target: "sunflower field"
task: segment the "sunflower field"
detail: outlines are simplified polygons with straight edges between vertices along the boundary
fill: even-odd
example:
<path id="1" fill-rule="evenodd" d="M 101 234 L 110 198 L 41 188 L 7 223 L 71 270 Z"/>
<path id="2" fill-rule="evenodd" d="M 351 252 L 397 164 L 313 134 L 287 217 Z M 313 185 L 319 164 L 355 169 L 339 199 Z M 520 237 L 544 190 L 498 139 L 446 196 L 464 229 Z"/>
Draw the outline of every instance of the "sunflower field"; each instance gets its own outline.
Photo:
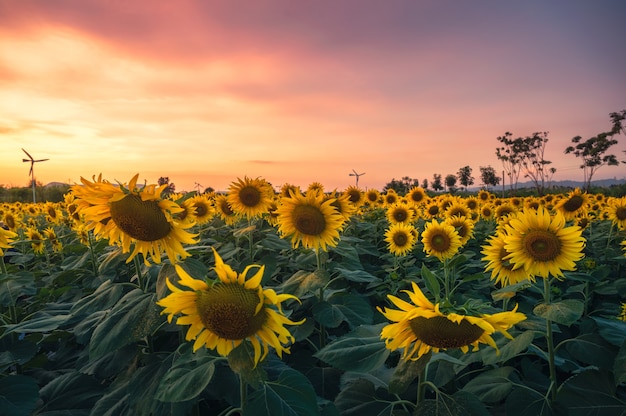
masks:
<path id="1" fill-rule="evenodd" d="M 110 182 L 100 176 L 73 186 L 61 203 L 5 203 L 0 205 L 0 415 L 244 415 L 248 416 L 423 415 L 626 415 L 626 197 L 572 192 L 528 197 L 499 197 L 485 190 L 470 195 L 432 194 L 416 186 L 405 195 L 354 188 L 328 192 L 317 182 L 304 189 L 286 183 L 278 192 L 263 178 L 239 178 L 222 194 L 167 194 L 166 185 L 138 184 L 138 174 L 127 182 Z"/>

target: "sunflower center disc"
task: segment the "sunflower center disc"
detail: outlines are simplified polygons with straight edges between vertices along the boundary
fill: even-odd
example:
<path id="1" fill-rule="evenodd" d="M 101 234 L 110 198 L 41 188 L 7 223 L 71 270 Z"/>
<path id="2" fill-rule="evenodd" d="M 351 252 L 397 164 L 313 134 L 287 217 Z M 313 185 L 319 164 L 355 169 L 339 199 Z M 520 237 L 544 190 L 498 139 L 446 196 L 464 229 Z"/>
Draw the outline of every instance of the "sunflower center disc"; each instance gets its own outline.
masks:
<path id="1" fill-rule="evenodd" d="M 237 193 L 242 204 L 248 207 L 254 207 L 258 205 L 261 200 L 261 193 L 256 187 L 252 186 L 247 186 L 243 188 Z"/>
<path id="2" fill-rule="evenodd" d="M 402 209 L 398 209 L 393 212 L 393 218 L 398 222 L 402 222 L 406 221 L 408 217 L 408 213 L 404 210 Z"/>
<path id="3" fill-rule="evenodd" d="M 355 190 L 353 190 L 348 192 L 350 202 L 355 203 L 356 203 L 360 200 L 361 196 L 359 191 Z"/>
<path id="4" fill-rule="evenodd" d="M 615 214 L 617 219 L 621 221 L 625 220 L 626 218 L 626 208 L 621 207 L 617 209 L 616 208 Z"/>
<path id="5" fill-rule="evenodd" d="M 199 316 L 205 327 L 223 339 L 234 340 L 241 340 L 253 335 L 262 328 L 267 319 L 266 311 L 262 308 L 259 313 L 255 315 L 256 307 L 260 301 L 258 295 L 255 291 L 246 289 L 238 284 L 217 283 L 208 291 L 199 292 L 196 302 Z"/>
<path id="6" fill-rule="evenodd" d="M 118 228 L 133 238 L 140 241 L 157 241 L 167 236 L 171 230 L 171 226 L 162 210 L 159 206 L 157 201 L 143 201 L 139 195 L 129 194 L 122 199 L 111 203 L 111 218 Z"/>
<path id="7" fill-rule="evenodd" d="M 225 200 L 220 204 L 220 208 L 224 215 L 229 216 L 234 214 L 230 206 L 226 200 Z"/>
<path id="8" fill-rule="evenodd" d="M 527 253 L 534 261 L 550 261 L 556 259 L 561 250 L 561 244 L 558 237 L 550 232 L 536 230 L 528 233 L 528 234 L 524 239 L 524 246 Z"/>
<path id="9" fill-rule="evenodd" d="M 441 234 L 437 234 L 432 237 L 431 242 L 431 246 L 437 251 L 442 252 L 447 251 L 450 247 L 450 241 L 447 235 Z"/>
<path id="10" fill-rule="evenodd" d="M 574 212 L 581 208 L 583 204 L 584 200 L 581 196 L 575 195 L 574 194 L 563 206 L 563 208 L 568 212 Z"/>
<path id="11" fill-rule="evenodd" d="M 314 206 L 303 205 L 295 208 L 292 214 L 295 228 L 300 232 L 307 235 L 319 235 L 326 229 L 326 221 L 322 212 Z"/>
<path id="12" fill-rule="evenodd" d="M 393 236 L 393 241 L 396 246 L 401 247 L 405 246 L 408 242 L 408 237 L 405 233 L 401 232 L 399 233 L 395 233 Z"/>
<path id="13" fill-rule="evenodd" d="M 202 203 L 196 203 L 192 206 L 194 206 L 197 218 L 198 217 L 205 217 L 203 216 L 207 215 L 208 211 L 206 204 Z"/>
<path id="14" fill-rule="evenodd" d="M 410 327 L 419 340 L 432 347 L 441 348 L 458 348 L 469 345 L 479 339 L 484 331 L 479 327 L 463 319 L 459 325 L 443 316 L 436 316 L 431 318 L 419 317 L 410 320 Z"/>

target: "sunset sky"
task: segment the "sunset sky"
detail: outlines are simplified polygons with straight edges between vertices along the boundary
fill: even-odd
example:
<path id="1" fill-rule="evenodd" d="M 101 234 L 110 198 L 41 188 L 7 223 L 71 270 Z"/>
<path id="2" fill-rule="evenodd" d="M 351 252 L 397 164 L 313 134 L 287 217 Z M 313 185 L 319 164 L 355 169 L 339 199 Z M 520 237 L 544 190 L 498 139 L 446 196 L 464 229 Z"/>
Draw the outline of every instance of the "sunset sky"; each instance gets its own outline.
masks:
<path id="1" fill-rule="evenodd" d="M 342 190 L 356 182 L 350 171 L 366 172 L 359 180 L 360 187 L 380 189 L 393 178 L 432 179 L 433 172 L 445 176 L 468 164 L 480 185 L 480 166 L 492 166 L 501 173 L 503 164 L 496 158 L 497 138 L 509 130 L 516 137 L 549 131 L 546 157 L 557 170 L 553 180 L 583 180 L 577 157 L 563 152 L 574 136 L 590 137 L 610 129 L 609 113 L 626 109 L 626 0 L 554 0 L 496 1 L 427 0 L 243 1 L 162 0 L 138 1 L 106 0 L 0 0 L 0 185 L 27 186 L 29 165 L 22 162 L 24 148 L 36 158 L 51 159 L 34 165 L 37 181 L 75 183 L 101 173 L 106 180 L 126 182 L 138 172 L 141 182 L 155 183 L 160 176 L 168 176 L 179 191 L 194 189 L 194 183 L 224 191 L 237 177 L 263 177 L 277 187 L 286 182 L 305 187 L 313 181 L 322 182 L 327 190 Z M 626 165 L 602 167 L 594 178 L 626 178 Z M 626 135 L 609 152 L 626 161 Z"/>

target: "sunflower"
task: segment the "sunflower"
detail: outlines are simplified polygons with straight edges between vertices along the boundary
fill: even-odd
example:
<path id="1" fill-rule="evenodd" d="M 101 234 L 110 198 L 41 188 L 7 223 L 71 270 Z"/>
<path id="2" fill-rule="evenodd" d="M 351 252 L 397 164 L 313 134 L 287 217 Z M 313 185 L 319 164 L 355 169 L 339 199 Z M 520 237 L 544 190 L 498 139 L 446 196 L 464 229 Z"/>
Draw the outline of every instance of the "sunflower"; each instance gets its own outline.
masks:
<path id="1" fill-rule="evenodd" d="M 608 218 L 621 230 L 626 229 L 626 197 L 612 199 L 609 204 L 605 208 L 605 210 L 608 214 Z"/>
<path id="2" fill-rule="evenodd" d="M 443 222 L 453 226 L 459 235 L 461 241 L 461 245 L 464 245 L 472 238 L 475 225 L 473 221 L 463 216 L 456 215 L 451 217 L 447 217 Z"/>
<path id="3" fill-rule="evenodd" d="M 477 195 L 477 198 L 484 203 L 484 202 L 488 202 L 490 200 L 495 198 L 495 196 L 488 191 L 486 190 L 480 190 Z"/>
<path id="4" fill-rule="evenodd" d="M 378 190 L 375 189 L 371 189 L 366 191 L 365 195 L 365 199 L 366 203 L 371 204 L 369 205 L 375 206 L 379 204 L 380 203 L 379 198 L 380 198 L 380 194 Z"/>
<path id="5" fill-rule="evenodd" d="M 431 219 L 437 218 L 441 212 L 440 206 L 438 202 L 434 201 L 429 203 L 425 206 L 424 212 L 425 216 Z"/>
<path id="6" fill-rule="evenodd" d="M 364 193 L 358 188 L 354 186 L 349 186 L 349 187 L 345 189 L 343 193 L 347 196 L 349 201 L 356 207 L 360 207 L 364 200 Z"/>
<path id="7" fill-rule="evenodd" d="M 409 202 L 416 204 L 420 204 L 425 202 L 428 197 L 425 191 L 422 187 L 416 186 L 417 187 L 412 187 L 409 191 L 406 196 Z"/>
<path id="8" fill-rule="evenodd" d="M 534 277 L 531 276 L 522 268 L 513 269 L 513 265 L 508 259 L 508 255 L 512 254 L 505 249 L 505 240 L 506 234 L 502 231 L 497 231 L 495 235 L 490 236 L 486 241 L 488 244 L 483 246 L 482 254 L 484 254 L 483 260 L 488 262 L 485 268 L 487 272 L 491 270 L 491 280 L 493 280 L 502 287 L 516 284 L 528 279 L 534 282 Z"/>
<path id="9" fill-rule="evenodd" d="M 389 188 L 382 196 L 383 200 L 383 204 L 388 207 L 398 202 L 399 198 L 400 198 L 393 188 Z"/>
<path id="10" fill-rule="evenodd" d="M 622 303 L 620 312 L 618 315 L 618 319 L 620 319 L 622 321 L 626 322 L 626 303 Z"/>
<path id="11" fill-rule="evenodd" d="M 219 217 L 223 220 L 226 225 L 233 225 L 242 218 L 235 212 L 233 210 L 228 202 L 226 195 L 220 195 L 215 196 L 214 205 L 217 213 Z"/>
<path id="12" fill-rule="evenodd" d="M 400 202 L 391 205 L 387 208 L 386 212 L 386 216 L 390 224 L 399 224 L 397 223 L 407 224 L 411 223 L 415 214 L 406 203 Z"/>
<path id="13" fill-rule="evenodd" d="M 412 225 L 405 223 L 393 223 L 385 233 L 385 240 L 388 244 L 388 250 L 396 256 L 403 256 L 409 253 L 413 248 L 416 241 L 417 231 Z"/>
<path id="14" fill-rule="evenodd" d="M 318 182 L 313 182 L 308 185 L 306 193 L 316 193 L 323 194 L 324 192 L 324 186 L 322 183 Z"/>
<path id="15" fill-rule="evenodd" d="M 281 186 L 280 191 L 280 196 L 283 197 L 289 197 L 292 192 L 300 192 L 300 188 L 297 186 L 292 184 L 286 183 Z"/>
<path id="16" fill-rule="evenodd" d="M 145 185 L 142 189 L 137 188 L 138 173 L 131 180 L 128 186 L 115 186 L 100 177 L 92 182 L 81 177 L 82 185 L 75 185 L 71 189 L 75 196 L 79 212 L 83 216 L 88 227 L 97 238 L 107 238 L 110 245 L 119 245 L 124 253 L 130 252 L 130 247 L 134 244 L 134 249 L 127 259 L 128 263 L 141 252 L 144 256 L 144 262 L 149 265 L 148 256 L 156 263 L 161 263 L 161 255 L 164 250 L 172 264 L 178 260 L 178 256 L 185 258 L 189 256 L 182 245 L 195 243 L 195 235 L 184 230 L 191 227 L 191 223 L 186 224 L 178 222 L 173 218 L 183 210 L 173 201 L 161 198 L 161 193 L 168 185 Z"/>
<path id="17" fill-rule="evenodd" d="M 287 237 L 291 239 L 294 249 L 301 244 L 304 248 L 309 248 L 327 250 L 327 246 L 336 247 L 340 236 L 339 232 L 343 228 L 344 218 L 333 205 L 333 199 L 324 200 L 324 195 L 314 192 L 308 192 L 305 196 L 298 192 L 287 198 L 282 198 L 278 211 L 278 230 L 283 238 Z"/>
<path id="18" fill-rule="evenodd" d="M 589 196 L 585 193 L 581 192 L 580 188 L 576 188 L 575 190 L 569 193 L 567 197 L 563 198 L 556 204 L 555 209 L 562 213 L 566 220 L 571 220 L 575 218 L 580 214 L 585 211 L 586 207 L 589 203 Z"/>
<path id="19" fill-rule="evenodd" d="M 490 204 L 483 204 L 480 208 L 480 217 L 484 220 L 488 221 L 494 219 L 495 212 L 494 207 Z"/>
<path id="20" fill-rule="evenodd" d="M 1 256 L 5 255 L 2 249 L 7 249 L 12 248 L 11 244 L 13 239 L 17 237 L 17 234 L 9 230 L 0 227 L 0 256 Z"/>
<path id="21" fill-rule="evenodd" d="M 31 242 L 31 246 L 35 254 L 43 254 L 45 249 L 44 239 L 41 233 L 35 228 L 29 227 L 26 231 L 26 236 Z"/>
<path id="22" fill-rule="evenodd" d="M 582 230 L 577 225 L 565 226 L 565 217 L 557 211 L 553 216 L 545 207 L 538 210 L 524 210 L 517 213 L 513 216 L 505 227 L 506 231 L 505 248 L 510 254 L 505 258 L 513 264 L 513 270 L 520 268 L 524 269 L 529 275 L 547 278 L 551 275 L 558 278 L 563 277 L 563 270 L 575 270 L 575 263 L 584 257 L 583 250 L 586 241 L 582 236 Z"/>
<path id="23" fill-rule="evenodd" d="M 353 214 L 356 212 L 357 208 L 354 204 L 351 203 L 349 199 L 349 195 L 343 193 L 338 195 L 336 190 L 328 195 L 324 195 L 324 201 L 328 200 L 332 200 L 332 204 L 339 214 L 341 214 L 345 221 L 349 221 Z"/>
<path id="24" fill-rule="evenodd" d="M 494 215 L 497 221 L 500 222 L 507 222 L 506 218 L 510 215 L 518 211 L 517 210 L 512 204 L 511 204 L 507 202 L 499 204 L 495 208 Z"/>
<path id="25" fill-rule="evenodd" d="M 267 212 L 274 193 L 271 185 L 262 178 L 251 179 L 246 176 L 243 180 L 238 178 L 237 182 L 232 182 L 229 188 L 227 199 L 232 210 L 239 215 L 248 219 L 261 216 Z"/>
<path id="26" fill-rule="evenodd" d="M 193 197 L 187 200 L 186 203 L 190 205 L 193 209 L 196 223 L 200 225 L 208 222 L 214 217 L 215 211 L 212 206 L 209 196 L 205 194 L 201 194 Z"/>
<path id="27" fill-rule="evenodd" d="M 283 314 L 281 303 L 291 299 L 299 301 L 297 297 L 287 294 L 278 294 L 272 289 L 263 289 L 261 282 L 265 266 L 248 265 L 239 275 L 229 265 L 225 264 L 214 248 L 215 271 L 219 279 L 210 283 L 192 278 L 178 263 L 175 268 L 179 277 L 178 284 L 192 290 L 181 289 L 167 279 L 167 286 L 173 292 L 156 303 L 164 308 L 161 314 L 168 314 L 168 322 L 172 322 L 174 316 L 180 314 L 176 319 L 176 325 L 190 325 L 185 337 L 187 341 L 195 340 L 193 346 L 194 352 L 203 346 L 216 350 L 219 355 L 226 357 L 235 348 L 246 340 L 253 345 L 255 366 L 267 356 L 270 347 L 274 348 L 281 359 L 283 352 L 290 353 L 289 345 L 296 340 L 283 325 L 300 325 L 305 321 L 293 322 Z M 246 277 L 251 269 L 257 270 L 250 278 Z"/>
<path id="28" fill-rule="evenodd" d="M 455 201 L 446 208 L 445 213 L 445 217 L 453 217 L 457 216 L 468 217 L 470 216 L 470 211 L 465 204 L 459 201 Z"/>
<path id="29" fill-rule="evenodd" d="M 55 231 L 52 227 L 47 227 L 43 232 L 43 233 L 45 237 L 51 244 L 53 251 L 53 252 L 58 253 L 63 251 L 63 247 L 62 243 L 58 238 Z"/>
<path id="30" fill-rule="evenodd" d="M 4 224 L 9 230 L 13 231 L 17 230 L 18 227 L 20 222 L 14 213 L 8 212 L 3 215 L 2 220 Z"/>
<path id="31" fill-rule="evenodd" d="M 457 253 L 461 246 L 461 239 L 455 228 L 451 225 L 444 223 L 439 223 L 433 220 L 425 224 L 425 228 L 422 234 L 421 240 L 424 246 L 424 251 L 430 256 L 434 256 L 441 260 L 452 258 Z"/>
<path id="32" fill-rule="evenodd" d="M 517 307 L 512 311 L 472 316 L 455 313 L 441 313 L 439 304 L 434 304 L 425 297 L 416 283 L 412 282 L 412 291 L 402 290 L 409 295 L 411 303 L 389 294 L 388 299 L 400 309 L 377 308 L 387 319 L 393 322 L 382 328 L 380 338 L 385 340 L 386 348 L 392 351 L 403 349 L 402 360 L 416 360 L 430 351 L 437 352 L 444 350 L 458 348 L 464 353 L 468 353 L 470 345 L 476 351 L 481 343 L 489 345 L 497 350 L 497 346 L 492 336 L 496 332 L 500 332 L 507 338 L 512 339 L 511 335 L 506 331 L 514 325 L 526 319 L 524 314 L 517 312 Z"/>

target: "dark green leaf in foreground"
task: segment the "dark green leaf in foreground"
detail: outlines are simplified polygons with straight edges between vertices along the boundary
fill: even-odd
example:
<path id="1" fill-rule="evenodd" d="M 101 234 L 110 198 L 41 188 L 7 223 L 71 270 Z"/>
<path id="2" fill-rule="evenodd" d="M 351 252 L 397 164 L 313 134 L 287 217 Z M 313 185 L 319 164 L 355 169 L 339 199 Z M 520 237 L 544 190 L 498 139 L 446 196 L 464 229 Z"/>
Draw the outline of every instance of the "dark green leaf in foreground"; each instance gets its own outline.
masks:
<path id="1" fill-rule="evenodd" d="M 489 403 L 498 402 L 506 398 L 513 386 L 513 384 L 509 377 L 514 370 L 514 368 L 509 366 L 492 369 L 480 374 L 471 380 L 464 386 L 463 390 L 473 394 L 478 397 L 481 401 Z"/>
<path id="2" fill-rule="evenodd" d="M 380 331 L 385 324 L 378 324 L 359 327 L 353 331 L 333 341 L 317 352 L 314 356 L 335 367 L 346 371 L 367 372 L 379 367 L 384 364 L 390 352 L 385 346 L 384 341 L 380 339 Z"/>
<path id="3" fill-rule="evenodd" d="M 432 356 L 432 352 L 430 351 L 416 360 L 400 360 L 389 382 L 389 392 L 393 394 L 400 394 L 404 393 L 411 383 L 417 379 L 421 371 L 425 369 L 429 362 Z"/>
<path id="4" fill-rule="evenodd" d="M 615 416 L 626 414 L 626 402 L 615 395 L 615 387 L 612 378 L 608 372 L 604 372 L 593 370 L 588 370 L 574 376 L 567 380 L 561 387 L 557 395 L 557 403 L 567 410 L 567 414 L 571 416 L 586 416 L 590 415 Z"/>
<path id="5" fill-rule="evenodd" d="M 307 378 L 299 372 L 290 368 L 284 368 L 275 380 L 265 382 L 249 396 L 244 408 L 244 412 L 246 416 L 314 416 L 319 415 L 315 391 Z"/>
<path id="6" fill-rule="evenodd" d="M 505 362 L 515 357 L 522 352 L 525 351 L 532 342 L 535 334 L 533 330 L 526 330 L 512 340 L 505 340 L 506 344 L 499 350 L 499 354 L 488 355 L 484 360 L 484 364 L 494 364 L 500 362 Z"/>
<path id="7" fill-rule="evenodd" d="M 626 340 L 621 347 L 615 359 L 613 371 L 615 380 L 615 384 L 618 385 L 621 383 L 626 383 Z"/>
<path id="8" fill-rule="evenodd" d="M 534 314 L 545 319 L 564 325 L 569 326 L 579 320 L 582 315 L 584 308 L 583 302 L 573 299 L 568 299 L 549 304 L 541 303 L 534 308 Z"/>
<path id="9" fill-rule="evenodd" d="M 3 275 L 0 279 L 0 305 L 5 306 L 14 306 L 18 298 L 22 296 L 27 296 L 34 295 L 37 291 L 33 274 L 25 271 L 20 271 L 20 272 L 8 275 Z"/>
<path id="10" fill-rule="evenodd" d="M 197 354 L 192 353 L 190 347 L 184 354 L 177 358 L 173 365 L 166 373 L 158 387 L 156 393 L 156 399 L 165 402 L 180 402 L 193 399 L 199 395 L 212 380 L 215 369 L 215 362 L 219 357 L 209 354 L 206 349 L 200 349 Z"/>
<path id="11" fill-rule="evenodd" d="M 289 293 L 301 298 L 306 294 L 316 291 L 327 284 L 329 280 L 329 276 L 328 273 L 322 270 L 318 270 L 311 272 L 300 270 L 293 275 L 280 286 L 282 286 L 281 291 L 285 293 Z"/>
<path id="12" fill-rule="evenodd" d="M 599 317 L 591 317 L 597 324 L 599 333 L 605 340 L 618 347 L 622 345 L 626 340 L 626 322 L 620 320 L 614 319 L 610 319 Z"/>
<path id="13" fill-rule="evenodd" d="M 93 359 L 133 342 L 139 341 L 152 332 L 159 322 L 159 308 L 155 303 L 155 294 L 145 293 L 138 289 L 134 289 L 123 297 L 96 328 L 90 342 L 90 357 Z"/>
<path id="14" fill-rule="evenodd" d="M 358 379 L 348 384 L 335 398 L 335 405 L 343 416 L 391 416 L 410 415 L 411 413 L 407 411 L 402 412 L 403 406 L 396 402 L 398 396 L 393 396 L 382 389 L 376 389 L 375 385 L 370 381 L 365 379 Z"/>
<path id="15" fill-rule="evenodd" d="M 488 416 L 489 412 L 481 401 L 475 396 L 465 391 L 461 390 L 450 396 L 443 394 L 436 395 L 436 399 L 426 400 L 419 405 L 415 411 L 414 416 Z"/>
<path id="16" fill-rule="evenodd" d="M 554 413 L 549 399 L 543 394 L 530 388 L 516 387 L 512 391 L 507 398 L 505 406 L 507 416 L 552 416 Z"/>
<path id="17" fill-rule="evenodd" d="M 2 415 L 11 416 L 19 416 L 31 414 L 35 407 L 39 396 L 39 388 L 35 380 L 30 377 L 19 375 L 10 375 L 0 379 L 0 411 Z"/>

